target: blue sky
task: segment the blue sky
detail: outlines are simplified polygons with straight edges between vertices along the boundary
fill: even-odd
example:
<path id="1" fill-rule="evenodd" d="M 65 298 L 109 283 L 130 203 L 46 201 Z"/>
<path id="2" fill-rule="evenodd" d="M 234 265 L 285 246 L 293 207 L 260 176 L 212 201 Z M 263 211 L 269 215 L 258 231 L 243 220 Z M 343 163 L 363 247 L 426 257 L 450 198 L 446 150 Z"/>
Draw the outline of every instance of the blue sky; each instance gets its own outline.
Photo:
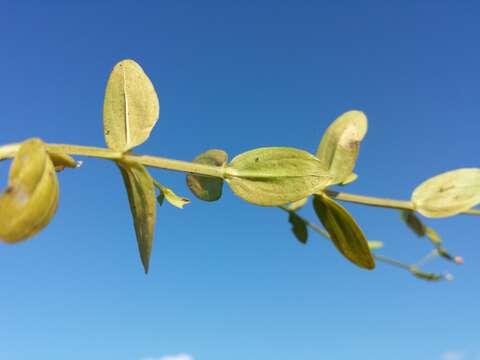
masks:
<path id="1" fill-rule="evenodd" d="M 241 1 L 151 1 L 135 2 L 43 1 L 2 1 L 0 14 L 1 144 L 38 136 L 50 142 L 103 146 L 102 119 L 103 94 L 108 75 L 115 62 L 130 57 L 141 63 L 155 85 L 160 98 L 162 115 L 149 141 L 136 151 L 187 160 L 210 148 L 222 148 L 232 156 L 260 146 L 293 146 L 314 152 L 324 130 L 337 115 L 351 109 L 364 110 L 370 122 L 357 167 L 360 180 L 348 187 L 348 191 L 407 200 L 415 186 L 430 176 L 455 168 L 478 166 L 480 51 L 478 47 L 480 5 L 474 1 Z M 221 201 L 211 204 L 195 200 L 182 211 L 165 204 L 158 212 L 155 244 L 148 277 L 142 271 L 121 176 L 112 163 L 87 158 L 82 169 L 60 173 L 61 201 L 58 213 L 48 228 L 32 240 L 16 246 L 0 245 L 0 360 L 157 359 L 167 355 L 186 354 L 195 360 L 286 359 L 453 360 L 480 360 L 479 302 L 480 268 L 478 218 L 464 216 L 427 222 L 441 233 L 453 253 L 465 256 L 463 268 L 438 260 L 428 270 L 454 272 L 454 282 L 428 283 L 414 279 L 408 273 L 380 264 L 374 272 L 361 271 L 340 257 L 331 244 L 312 234 L 308 246 L 300 246 L 293 237 L 284 212 L 248 205 L 226 189 Z M 431 248 L 412 234 L 400 223 L 398 212 L 352 205 L 348 207 L 369 237 L 386 243 L 383 253 L 412 263 Z M 153 171 L 154 177 L 180 194 L 189 195 L 183 174 Z M 0 163 L 1 186 L 5 184 L 9 163 Z M 301 214 L 313 218 L 313 212 L 308 206 Z"/>

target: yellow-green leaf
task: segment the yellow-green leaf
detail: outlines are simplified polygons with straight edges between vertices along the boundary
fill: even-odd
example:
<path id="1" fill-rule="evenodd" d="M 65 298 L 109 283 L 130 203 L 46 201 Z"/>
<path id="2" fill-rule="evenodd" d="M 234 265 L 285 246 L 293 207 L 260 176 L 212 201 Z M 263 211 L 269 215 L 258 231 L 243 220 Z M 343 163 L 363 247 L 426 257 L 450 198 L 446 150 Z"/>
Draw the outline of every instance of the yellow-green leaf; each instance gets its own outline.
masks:
<path id="1" fill-rule="evenodd" d="M 480 203 L 480 169 L 476 168 L 465 168 L 451 171 L 441 174 L 427 180 L 415 189 L 412 196 L 412 201 L 416 210 L 423 215 L 432 218 L 453 216 L 469 209 Z"/>
<path id="2" fill-rule="evenodd" d="M 49 223 L 55 214 L 58 205 L 59 191 L 58 182 L 54 166 L 47 153 L 43 142 L 36 138 L 25 141 L 20 147 L 11 165 L 8 184 L 6 189 L 0 196 L 0 239 L 8 243 L 15 243 L 32 237 Z"/>
<path id="3" fill-rule="evenodd" d="M 57 172 L 63 171 L 66 167 L 69 168 L 76 168 L 80 166 L 81 162 L 78 162 L 73 158 L 67 154 L 63 153 L 55 153 L 49 152 L 48 154 Z"/>
<path id="4" fill-rule="evenodd" d="M 308 232 L 306 224 L 304 220 L 300 217 L 293 211 L 289 211 L 289 221 L 292 226 L 292 231 L 299 242 L 303 243 L 301 244 L 306 244 L 308 237 Z"/>
<path id="5" fill-rule="evenodd" d="M 383 248 L 384 246 L 383 242 L 379 241 L 368 241 L 368 246 L 370 250 L 375 250 Z"/>
<path id="6" fill-rule="evenodd" d="M 337 118 L 326 131 L 321 141 L 317 150 L 316 155 L 325 165 L 333 177 L 332 184 L 344 183 L 352 180 L 352 172 L 355 166 L 358 156 L 361 142 L 367 132 L 368 122 L 364 113 L 360 111 L 348 111 Z"/>
<path id="7" fill-rule="evenodd" d="M 415 211 L 407 210 L 401 210 L 400 213 L 401 213 L 401 217 L 402 219 L 409 228 L 416 234 L 420 237 L 421 237 L 425 236 L 427 229 L 427 228 L 414 212 Z"/>
<path id="8" fill-rule="evenodd" d="M 159 190 L 161 194 L 156 198 L 161 206 L 165 198 L 169 203 L 178 208 L 182 208 L 186 205 L 190 203 L 190 199 L 176 195 L 171 189 L 164 186 L 154 180 L 154 184 Z"/>
<path id="9" fill-rule="evenodd" d="M 187 185 L 194 195 L 201 200 L 208 201 L 215 201 L 221 198 L 223 187 L 223 179 L 214 177 L 194 174 L 187 174 Z M 225 151 L 216 149 L 211 149 L 197 156 L 193 161 L 195 163 L 216 166 L 223 166 L 227 161 L 228 154 Z"/>
<path id="10" fill-rule="evenodd" d="M 117 163 L 121 172 L 127 192 L 135 230 L 141 260 L 146 274 L 148 272 L 149 264 L 153 242 L 154 228 L 156 220 L 156 199 L 153 179 L 145 168 L 140 164 L 121 161 Z"/>
<path id="11" fill-rule="evenodd" d="M 141 144 L 147 140 L 158 119 L 160 106 L 156 92 L 152 83 L 139 64 L 132 60 L 123 60 L 114 67 L 109 78 L 106 89 L 103 114 L 105 139 L 108 147 L 114 150 L 125 152 Z"/>
<path id="12" fill-rule="evenodd" d="M 325 188 L 330 182 L 331 178 L 324 166 L 316 157 L 305 151 L 293 148 L 283 147 L 267 147 L 249 151 L 239 155 L 232 160 L 226 170 L 227 181 L 234 193 L 243 199 L 254 204 L 264 206 L 279 206 L 305 198 Z"/>
<path id="13" fill-rule="evenodd" d="M 363 233 L 353 218 L 346 209 L 324 194 L 314 195 L 313 203 L 316 214 L 330 235 L 331 239 L 337 248 L 345 257 L 358 266 L 367 269 L 373 269 L 375 265 L 374 259 L 370 251 L 368 243 Z"/>

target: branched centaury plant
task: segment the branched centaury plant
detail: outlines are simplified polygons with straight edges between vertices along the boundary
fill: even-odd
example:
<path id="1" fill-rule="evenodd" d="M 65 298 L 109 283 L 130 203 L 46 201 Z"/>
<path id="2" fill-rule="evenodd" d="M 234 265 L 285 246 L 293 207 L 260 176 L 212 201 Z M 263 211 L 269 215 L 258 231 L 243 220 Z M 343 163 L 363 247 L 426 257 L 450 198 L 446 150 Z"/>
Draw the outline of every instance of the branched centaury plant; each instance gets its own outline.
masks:
<path id="1" fill-rule="evenodd" d="M 32 237 L 49 223 L 56 211 L 59 197 L 59 187 L 56 173 L 66 168 L 76 168 L 81 164 L 70 156 L 83 156 L 101 158 L 113 161 L 117 164 L 126 188 L 142 263 L 147 273 L 152 248 L 156 218 L 156 206 L 166 200 L 179 209 L 190 202 L 155 180 L 148 171 L 147 167 L 186 172 L 188 186 L 196 197 L 205 201 L 215 201 L 221 198 L 224 180 L 237 196 L 255 205 L 277 207 L 287 211 L 295 234 L 302 243 L 307 241 L 308 227 L 330 239 L 342 255 L 361 268 L 370 269 L 375 268 L 375 259 L 405 268 L 420 278 L 435 280 L 444 277 L 419 271 L 418 265 L 407 265 L 380 255 L 374 256 L 370 250 L 381 247 L 382 243 L 367 241 L 363 232 L 348 211 L 336 201 L 343 201 L 401 210 L 403 219 L 420 236 L 430 238 L 436 249 L 423 262 L 436 255 L 461 263 L 460 258 L 451 256 L 444 248 L 439 236 L 418 219 L 416 212 L 428 217 L 445 217 L 461 214 L 480 215 L 480 210 L 472 208 L 480 202 L 480 169 L 474 168 L 456 170 L 431 178 L 416 188 L 409 202 L 370 197 L 332 191 L 331 186 L 348 184 L 358 177 L 353 171 L 359 153 L 360 143 L 367 131 L 367 118 L 361 111 L 349 111 L 338 117 L 326 131 L 315 155 L 300 149 L 285 147 L 264 147 L 245 152 L 235 157 L 229 163 L 227 153 L 222 150 L 208 150 L 189 162 L 132 153 L 132 149 L 146 141 L 158 119 L 160 107 L 156 92 L 150 80 L 139 65 L 132 60 L 123 60 L 115 66 L 107 82 L 103 114 L 105 140 L 109 148 L 101 148 L 62 144 L 47 144 L 38 138 L 29 139 L 21 143 L 0 146 L 0 160 L 13 158 L 6 189 L 0 196 L 0 239 L 7 243 L 15 243 Z M 311 197 L 317 215 L 325 230 L 298 215 L 296 211 Z"/>

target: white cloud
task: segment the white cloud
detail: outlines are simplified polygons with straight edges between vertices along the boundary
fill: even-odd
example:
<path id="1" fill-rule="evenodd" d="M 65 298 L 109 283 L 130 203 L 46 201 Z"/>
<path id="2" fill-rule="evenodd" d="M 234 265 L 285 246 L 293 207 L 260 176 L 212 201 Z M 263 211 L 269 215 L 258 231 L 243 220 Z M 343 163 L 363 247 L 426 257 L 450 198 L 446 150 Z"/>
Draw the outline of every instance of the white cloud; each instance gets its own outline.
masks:
<path id="1" fill-rule="evenodd" d="M 441 360 L 466 360 L 466 356 L 465 352 L 461 351 L 445 351 L 441 356 Z"/>
<path id="2" fill-rule="evenodd" d="M 185 354 L 180 354 L 176 355 L 169 355 L 158 357 L 148 357 L 141 360 L 194 360 L 194 359 L 191 355 Z M 456 359 L 446 359 L 449 360 L 458 360 Z"/>

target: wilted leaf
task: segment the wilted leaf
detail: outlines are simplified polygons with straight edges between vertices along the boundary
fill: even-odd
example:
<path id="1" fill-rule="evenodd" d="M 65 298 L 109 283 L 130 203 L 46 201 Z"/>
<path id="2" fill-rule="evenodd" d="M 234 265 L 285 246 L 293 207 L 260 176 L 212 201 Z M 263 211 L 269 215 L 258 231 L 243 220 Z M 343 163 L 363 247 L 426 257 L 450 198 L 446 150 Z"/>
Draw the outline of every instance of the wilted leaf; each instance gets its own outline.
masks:
<path id="1" fill-rule="evenodd" d="M 223 179 L 214 177 L 194 174 L 187 174 L 187 185 L 195 196 L 200 199 L 206 201 L 215 201 L 221 198 L 223 187 Z M 213 149 L 205 152 L 196 157 L 192 162 L 196 163 L 215 166 L 223 166 L 227 161 L 228 154 L 222 150 Z"/>
<path id="2" fill-rule="evenodd" d="M 69 168 L 75 168 L 79 167 L 81 163 L 77 161 L 67 154 L 63 153 L 53 153 L 49 152 L 48 154 L 57 172 L 63 171 L 66 167 Z"/>
<path id="3" fill-rule="evenodd" d="M 426 227 L 423 223 L 416 215 L 414 211 L 406 210 L 401 210 L 400 213 L 401 213 L 401 217 L 402 219 L 409 228 L 416 234 L 420 237 L 421 237 L 425 236 L 426 232 Z"/>
<path id="4" fill-rule="evenodd" d="M 314 196 L 313 203 L 316 214 L 330 235 L 330 237 L 337 248 L 345 257 L 355 264 L 366 269 L 372 269 L 376 266 L 373 257 L 370 251 L 368 243 L 363 233 L 350 214 L 340 205 L 325 195 L 322 194 Z"/>
<path id="5" fill-rule="evenodd" d="M 139 250 L 142 263 L 146 273 L 148 272 L 150 255 L 152 250 L 154 229 L 156 218 L 156 199 L 153 180 L 147 170 L 141 164 L 121 161 L 117 163 L 121 172 L 127 192 L 131 211 Z"/>
<path id="6" fill-rule="evenodd" d="M 416 188 L 412 196 L 412 201 L 416 210 L 426 217 L 446 217 L 458 214 L 471 208 L 480 203 L 480 169 L 476 168 L 465 168 L 451 171 L 441 174 L 429 179 Z"/>
<path id="7" fill-rule="evenodd" d="M 304 244 L 307 242 L 308 236 L 308 232 L 306 224 L 304 220 L 300 217 L 293 211 L 289 211 L 289 221 L 292 226 L 292 231 L 296 237 L 300 242 Z"/>
<path id="8" fill-rule="evenodd" d="M 54 216 L 58 205 L 59 189 L 54 167 L 47 153 L 43 142 L 39 139 L 29 139 L 22 144 L 11 165 L 7 189 L 0 196 L 0 238 L 6 242 L 13 243 L 30 238 L 46 226 Z"/>
<path id="9" fill-rule="evenodd" d="M 282 147 L 267 147 L 249 151 L 235 157 L 227 168 L 227 181 L 235 194 L 247 201 L 254 204 L 264 206 L 277 206 L 303 199 L 324 188 L 331 182 L 328 172 L 320 161 L 308 152 L 294 148 Z"/>
<path id="10" fill-rule="evenodd" d="M 383 242 L 379 241 L 368 241 L 368 246 L 370 250 L 377 250 L 383 248 L 384 245 Z"/>
<path id="11" fill-rule="evenodd" d="M 184 197 L 181 197 L 175 194 L 171 189 L 164 186 L 154 180 L 154 185 L 159 189 L 160 193 L 160 194 L 157 198 L 157 200 L 161 206 L 163 202 L 165 198 L 169 203 L 178 208 L 182 208 L 186 205 L 190 203 L 190 200 Z"/>
<path id="12" fill-rule="evenodd" d="M 364 137 L 367 131 L 368 126 L 368 122 L 364 113 L 359 111 L 348 111 L 337 118 L 326 131 L 321 141 L 317 150 L 316 155 L 325 165 L 332 175 L 332 184 L 346 183 L 351 175 L 358 157 L 360 146 L 360 142 Z"/>
<path id="13" fill-rule="evenodd" d="M 308 201 L 309 197 L 305 197 L 305 198 L 299 200 L 288 204 L 287 209 L 293 211 L 295 211 L 299 209 L 305 205 Z"/>
<path id="14" fill-rule="evenodd" d="M 103 115 L 105 139 L 108 147 L 114 150 L 124 152 L 129 150 L 147 140 L 151 132 L 159 117 L 159 101 L 153 85 L 138 63 L 132 60 L 123 60 L 116 65 L 112 71 L 109 78 L 106 89 Z"/>

